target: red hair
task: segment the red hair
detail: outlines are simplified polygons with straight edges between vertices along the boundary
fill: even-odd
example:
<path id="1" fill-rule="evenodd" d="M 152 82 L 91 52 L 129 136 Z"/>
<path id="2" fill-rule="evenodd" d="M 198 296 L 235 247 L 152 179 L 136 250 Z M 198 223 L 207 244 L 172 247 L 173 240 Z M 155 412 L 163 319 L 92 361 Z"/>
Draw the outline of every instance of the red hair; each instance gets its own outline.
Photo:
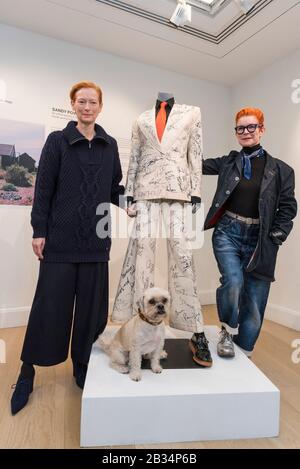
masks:
<path id="1" fill-rule="evenodd" d="M 256 108 L 252 108 L 248 107 L 250 108 L 244 108 L 239 111 L 236 115 L 236 124 L 240 118 L 244 116 L 255 116 L 257 119 L 260 125 L 264 125 L 264 114 L 260 109 Z"/>
<path id="2" fill-rule="evenodd" d="M 92 82 L 86 81 L 82 81 L 73 85 L 70 91 L 70 97 L 71 101 L 75 101 L 76 97 L 76 94 L 80 89 L 85 88 L 90 88 L 94 89 L 97 92 L 99 99 L 100 106 L 102 103 L 102 91 L 100 87 L 94 83 Z"/>

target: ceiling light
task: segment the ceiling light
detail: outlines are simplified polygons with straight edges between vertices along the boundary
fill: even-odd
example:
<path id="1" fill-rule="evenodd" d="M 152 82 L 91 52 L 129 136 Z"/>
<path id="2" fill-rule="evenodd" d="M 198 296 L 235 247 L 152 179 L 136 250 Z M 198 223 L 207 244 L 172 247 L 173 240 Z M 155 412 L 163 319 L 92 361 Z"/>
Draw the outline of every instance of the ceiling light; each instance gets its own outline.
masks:
<path id="1" fill-rule="evenodd" d="M 182 26 L 184 26 L 187 22 L 191 22 L 191 6 L 186 3 L 186 0 L 177 0 L 177 5 L 175 10 L 171 18 L 170 17 L 170 22 L 177 26 L 177 27 Z"/>
<path id="2" fill-rule="evenodd" d="M 242 12 L 242 13 L 246 14 L 254 7 L 257 2 L 257 0 L 235 0 L 236 3 L 239 7 Z"/>

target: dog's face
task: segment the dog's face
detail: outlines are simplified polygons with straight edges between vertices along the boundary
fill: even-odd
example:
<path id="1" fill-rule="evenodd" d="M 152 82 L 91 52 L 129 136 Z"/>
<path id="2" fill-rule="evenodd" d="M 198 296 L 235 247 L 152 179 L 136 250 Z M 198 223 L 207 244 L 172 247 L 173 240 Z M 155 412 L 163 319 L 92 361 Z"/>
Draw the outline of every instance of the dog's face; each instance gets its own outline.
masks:
<path id="1" fill-rule="evenodd" d="M 149 289 L 145 291 L 143 298 L 141 302 L 142 306 L 142 311 L 145 317 L 146 317 L 153 322 L 159 322 L 166 317 L 168 312 L 170 300 L 170 296 L 168 292 L 160 288 L 155 287 Z"/>

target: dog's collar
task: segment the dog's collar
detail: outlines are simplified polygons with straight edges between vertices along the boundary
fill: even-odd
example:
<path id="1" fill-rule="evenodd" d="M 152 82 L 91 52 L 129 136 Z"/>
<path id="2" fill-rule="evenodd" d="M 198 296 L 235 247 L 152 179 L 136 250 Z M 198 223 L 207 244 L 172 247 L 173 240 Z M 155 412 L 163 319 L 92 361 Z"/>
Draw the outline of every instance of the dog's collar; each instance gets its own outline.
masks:
<path id="1" fill-rule="evenodd" d="M 150 321 L 145 317 L 141 311 L 139 311 L 138 314 L 141 319 L 146 322 L 152 325 L 152 326 L 156 326 L 162 323 L 163 322 L 163 318 L 160 322 L 157 323 L 156 321 L 155 323 Z"/>

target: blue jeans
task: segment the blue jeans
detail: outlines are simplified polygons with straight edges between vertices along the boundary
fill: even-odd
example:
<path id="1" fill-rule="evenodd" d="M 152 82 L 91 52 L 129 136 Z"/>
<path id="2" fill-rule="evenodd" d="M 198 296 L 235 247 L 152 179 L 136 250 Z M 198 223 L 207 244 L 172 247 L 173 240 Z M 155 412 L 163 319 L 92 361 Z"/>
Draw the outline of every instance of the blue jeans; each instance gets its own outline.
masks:
<path id="1" fill-rule="evenodd" d="M 217 291 L 217 306 L 219 318 L 227 331 L 234 335 L 233 341 L 238 345 L 249 355 L 253 350 L 261 328 L 270 288 L 270 281 L 257 278 L 245 270 L 257 245 L 259 230 L 259 225 L 243 223 L 225 214 L 218 223 L 214 231 L 212 241 L 215 256 L 221 276 L 220 280 L 221 284 Z"/>

